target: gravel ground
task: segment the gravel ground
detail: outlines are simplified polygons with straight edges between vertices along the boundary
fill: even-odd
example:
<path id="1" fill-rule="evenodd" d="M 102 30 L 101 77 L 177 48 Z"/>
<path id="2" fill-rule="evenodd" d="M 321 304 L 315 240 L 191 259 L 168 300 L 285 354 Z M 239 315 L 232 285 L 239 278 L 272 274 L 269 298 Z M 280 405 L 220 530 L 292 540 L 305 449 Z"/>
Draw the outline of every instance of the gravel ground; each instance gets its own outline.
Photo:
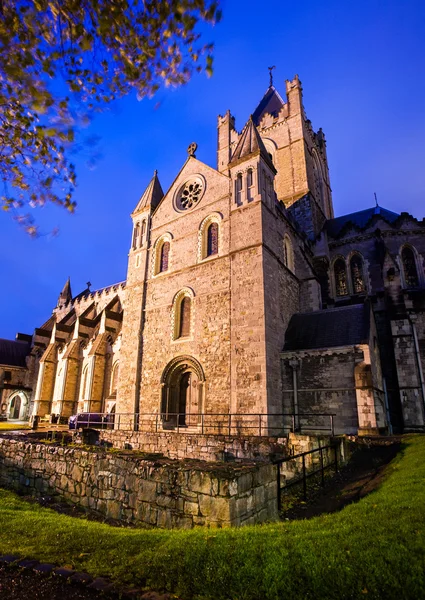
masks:
<path id="1" fill-rule="evenodd" d="M 28 569 L 21 569 L 9 566 L 7 567 L 0 567 L 0 599 L 5 600 L 95 600 L 99 600 L 100 596 L 99 592 L 89 589 L 81 584 L 70 584 L 60 576 L 51 576 L 39 575 Z"/>
<path id="2" fill-rule="evenodd" d="M 161 594 L 153 591 L 147 592 L 134 591 L 118 592 L 113 589 L 105 589 L 101 591 L 93 589 L 83 583 L 69 582 L 66 577 L 53 574 L 48 575 L 38 573 L 28 567 L 24 569 L 14 565 L 0 565 L 0 600 L 140 600 L 177 600 L 175 596 L 168 594 Z M 109 583 L 103 580 L 94 580 L 94 585 L 97 581 L 101 586 Z"/>

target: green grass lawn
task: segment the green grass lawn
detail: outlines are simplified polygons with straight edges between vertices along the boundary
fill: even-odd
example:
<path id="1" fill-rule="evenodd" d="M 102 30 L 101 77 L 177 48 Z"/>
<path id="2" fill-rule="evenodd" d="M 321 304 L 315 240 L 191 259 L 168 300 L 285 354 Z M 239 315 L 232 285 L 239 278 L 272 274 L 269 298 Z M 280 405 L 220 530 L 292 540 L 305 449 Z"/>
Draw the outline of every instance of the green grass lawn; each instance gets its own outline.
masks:
<path id="1" fill-rule="evenodd" d="M 0 422 L 0 432 L 4 431 L 19 430 L 26 430 L 31 428 L 28 424 L 21 424 L 23 423 L 16 424 L 9 422 Z"/>
<path id="2" fill-rule="evenodd" d="M 0 551 L 71 566 L 95 575 L 109 576 L 117 582 L 171 591 L 183 598 L 244 600 L 325 599 L 359 598 L 418 599 L 425 597 L 425 436 L 406 436 L 401 453 L 387 468 L 387 477 L 379 489 L 355 504 L 350 505 L 338 513 L 308 520 L 222 530 L 202 529 L 186 531 L 145 530 L 118 528 L 61 515 L 25 502 L 12 493 L 0 490 Z"/>

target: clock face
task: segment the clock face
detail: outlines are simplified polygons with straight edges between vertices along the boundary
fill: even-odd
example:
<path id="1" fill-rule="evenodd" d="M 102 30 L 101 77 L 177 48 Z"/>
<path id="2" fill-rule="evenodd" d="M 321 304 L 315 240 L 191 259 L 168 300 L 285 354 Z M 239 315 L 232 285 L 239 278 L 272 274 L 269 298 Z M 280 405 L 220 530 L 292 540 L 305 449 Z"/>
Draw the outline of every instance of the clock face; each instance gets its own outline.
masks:
<path id="1" fill-rule="evenodd" d="M 199 203 L 205 191 L 205 184 L 201 177 L 194 177 L 186 182 L 179 190 L 175 200 L 175 208 L 179 211 L 189 210 Z"/>

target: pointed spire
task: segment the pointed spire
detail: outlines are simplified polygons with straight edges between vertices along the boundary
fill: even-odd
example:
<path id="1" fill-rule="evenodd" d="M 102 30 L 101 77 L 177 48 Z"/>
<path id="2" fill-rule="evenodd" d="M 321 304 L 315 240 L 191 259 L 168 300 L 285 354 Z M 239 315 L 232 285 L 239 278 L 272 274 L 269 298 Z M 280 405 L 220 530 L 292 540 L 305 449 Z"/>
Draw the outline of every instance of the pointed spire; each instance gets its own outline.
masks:
<path id="1" fill-rule="evenodd" d="M 268 113 L 276 118 L 285 103 L 284 101 L 273 85 L 271 78 L 271 83 L 265 93 L 263 97 L 253 113 L 253 120 L 255 125 L 258 126 L 262 119 L 264 115 Z"/>
<path id="2" fill-rule="evenodd" d="M 72 300 L 72 294 L 70 281 L 70 277 L 69 276 L 59 296 L 58 301 L 58 306 L 61 305 L 67 304 L 68 302 Z"/>
<path id="3" fill-rule="evenodd" d="M 132 216 L 145 209 L 151 207 L 153 211 L 162 199 L 164 195 L 161 185 L 158 178 L 158 173 L 155 169 L 153 177 L 139 201 L 138 205 L 132 214 Z"/>
<path id="4" fill-rule="evenodd" d="M 267 151 L 254 123 L 252 115 L 251 115 L 240 137 L 237 145 L 231 159 L 230 165 L 233 165 L 254 154 L 259 153 L 271 168 L 275 170 Z"/>

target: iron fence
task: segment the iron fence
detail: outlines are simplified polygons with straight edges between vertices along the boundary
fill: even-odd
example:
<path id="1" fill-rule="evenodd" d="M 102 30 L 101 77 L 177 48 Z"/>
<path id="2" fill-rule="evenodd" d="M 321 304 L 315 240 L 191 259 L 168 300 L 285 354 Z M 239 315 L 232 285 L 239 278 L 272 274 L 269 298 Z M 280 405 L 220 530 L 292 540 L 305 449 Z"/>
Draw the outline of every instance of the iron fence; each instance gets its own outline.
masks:
<path id="1" fill-rule="evenodd" d="M 320 482 L 323 487 L 324 483 L 324 474 L 327 469 L 334 468 L 336 473 L 338 472 L 338 453 L 339 443 L 333 443 L 312 450 L 287 457 L 275 460 L 274 463 L 277 467 L 277 494 L 278 510 L 280 511 L 282 507 L 282 500 L 281 495 L 284 490 L 296 484 L 302 483 L 304 501 L 307 499 L 307 479 L 315 475 L 320 474 Z M 297 465 L 292 476 L 289 480 L 285 478 L 285 485 L 282 487 L 282 482 L 281 465 L 292 462 L 301 460 L 301 466 Z M 326 465 L 323 454 L 329 450 L 334 455 L 330 457 Z M 319 457 L 318 461 L 313 461 L 313 455 L 318 453 Z M 310 456 L 312 460 L 308 460 Z M 310 465 L 306 464 L 310 461 Z"/>
<path id="2" fill-rule="evenodd" d="M 334 414 L 326 413 L 304 413 L 300 414 L 286 413 L 263 413 L 259 414 L 245 413 L 102 413 L 81 413 L 71 417 L 72 429 L 88 428 L 109 429 L 114 429 L 123 431 L 162 432 L 166 431 L 189 434 L 243 436 L 266 436 L 275 437 L 284 436 L 291 432 L 306 434 L 311 433 L 319 433 L 334 436 Z"/>

